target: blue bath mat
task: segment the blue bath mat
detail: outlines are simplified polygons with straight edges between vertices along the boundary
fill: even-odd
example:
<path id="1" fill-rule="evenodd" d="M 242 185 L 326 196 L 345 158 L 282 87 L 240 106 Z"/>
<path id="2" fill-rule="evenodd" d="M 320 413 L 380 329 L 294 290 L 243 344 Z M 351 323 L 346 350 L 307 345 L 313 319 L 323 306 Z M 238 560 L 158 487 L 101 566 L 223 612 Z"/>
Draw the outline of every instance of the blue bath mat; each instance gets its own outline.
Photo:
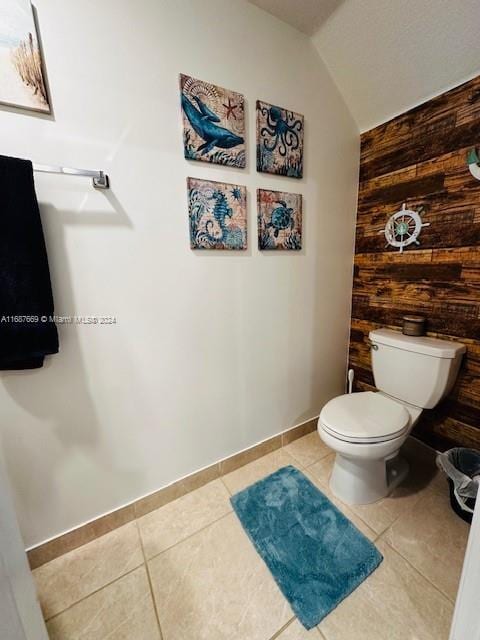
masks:
<path id="1" fill-rule="evenodd" d="M 376 548 L 304 475 L 291 465 L 281 469 L 233 496 L 231 500 L 234 509 L 248 535 L 302 624 L 309 629 L 315 626 L 363 581 L 379 565 L 383 558 Z"/>

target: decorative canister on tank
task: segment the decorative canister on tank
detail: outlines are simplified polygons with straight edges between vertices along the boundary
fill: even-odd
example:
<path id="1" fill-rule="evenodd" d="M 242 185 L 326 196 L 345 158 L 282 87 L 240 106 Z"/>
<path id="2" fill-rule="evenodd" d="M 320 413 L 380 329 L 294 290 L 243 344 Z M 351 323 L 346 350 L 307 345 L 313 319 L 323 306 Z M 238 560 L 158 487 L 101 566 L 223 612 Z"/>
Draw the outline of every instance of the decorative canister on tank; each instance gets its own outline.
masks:
<path id="1" fill-rule="evenodd" d="M 403 325 L 402 332 L 404 335 L 415 336 L 421 336 L 425 334 L 425 318 L 421 316 L 408 315 L 403 317 Z"/>

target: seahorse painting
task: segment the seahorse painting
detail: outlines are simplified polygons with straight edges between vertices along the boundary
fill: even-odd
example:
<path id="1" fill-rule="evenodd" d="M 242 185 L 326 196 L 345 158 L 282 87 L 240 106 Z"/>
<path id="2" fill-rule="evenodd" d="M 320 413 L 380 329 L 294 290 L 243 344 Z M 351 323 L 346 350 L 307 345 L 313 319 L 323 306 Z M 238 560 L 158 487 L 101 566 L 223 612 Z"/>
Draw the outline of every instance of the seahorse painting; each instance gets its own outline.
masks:
<path id="1" fill-rule="evenodd" d="M 297 178 L 303 178 L 303 159 L 304 117 L 297 113 L 258 100 L 256 104 L 257 116 L 257 171 Z"/>
<path id="2" fill-rule="evenodd" d="M 240 168 L 245 168 L 245 136 L 244 97 L 240 94 L 194 78 L 181 74 L 180 79 L 181 107 L 182 111 L 184 150 L 185 159 L 198 160 Z"/>
<path id="3" fill-rule="evenodd" d="M 258 189 L 257 194 L 258 222 L 258 245 L 260 250 L 300 250 L 302 246 L 302 195 L 268 190 Z"/>
<path id="4" fill-rule="evenodd" d="M 246 195 L 246 188 L 242 186 L 193 178 L 187 178 L 190 236 L 191 249 L 213 249 L 242 250 L 247 248 Z"/>

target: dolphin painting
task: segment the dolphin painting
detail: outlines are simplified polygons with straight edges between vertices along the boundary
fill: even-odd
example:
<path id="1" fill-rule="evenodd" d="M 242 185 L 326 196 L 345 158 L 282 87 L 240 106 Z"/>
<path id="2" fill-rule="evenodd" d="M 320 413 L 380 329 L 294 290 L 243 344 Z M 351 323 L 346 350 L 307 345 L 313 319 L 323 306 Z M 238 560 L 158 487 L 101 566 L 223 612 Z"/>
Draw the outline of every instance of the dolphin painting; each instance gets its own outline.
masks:
<path id="1" fill-rule="evenodd" d="M 243 143 L 244 138 L 215 123 L 220 122 L 220 118 L 204 104 L 200 98 L 196 97 L 194 99 L 198 108 L 182 92 L 181 99 L 183 111 L 195 132 L 205 141 L 199 146 L 197 151 L 204 155 L 211 151 L 214 147 L 229 149 Z"/>

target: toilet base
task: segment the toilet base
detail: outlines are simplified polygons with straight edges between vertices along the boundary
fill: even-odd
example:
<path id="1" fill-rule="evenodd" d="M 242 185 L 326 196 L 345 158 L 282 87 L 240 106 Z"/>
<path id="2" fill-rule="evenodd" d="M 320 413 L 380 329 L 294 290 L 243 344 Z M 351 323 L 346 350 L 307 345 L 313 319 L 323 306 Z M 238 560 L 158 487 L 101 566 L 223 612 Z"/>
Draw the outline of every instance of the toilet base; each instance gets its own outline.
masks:
<path id="1" fill-rule="evenodd" d="M 330 481 L 330 487 L 334 495 L 346 504 L 369 504 L 384 498 L 402 482 L 408 474 L 409 468 L 408 462 L 396 453 L 388 459 L 371 460 L 363 458 L 353 458 L 337 453 Z"/>

